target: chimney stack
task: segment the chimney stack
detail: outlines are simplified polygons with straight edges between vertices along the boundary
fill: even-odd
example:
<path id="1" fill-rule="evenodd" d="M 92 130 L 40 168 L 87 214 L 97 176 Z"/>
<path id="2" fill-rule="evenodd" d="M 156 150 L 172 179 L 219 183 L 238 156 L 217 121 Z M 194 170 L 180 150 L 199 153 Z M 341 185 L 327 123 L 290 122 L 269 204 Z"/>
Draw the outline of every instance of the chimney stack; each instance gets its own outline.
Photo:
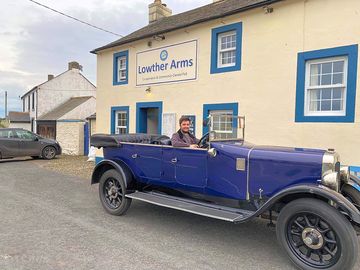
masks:
<path id="1" fill-rule="evenodd" d="M 168 17 L 172 15 L 172 10 L 167 7 L 165 3 L 164 5 L 161 1 L 162 0 L 155 0 L 154 3 L 150 4 L 149 7 L 149 23 L 151 23 L 155 22 L 164 17 Z"/>
<path id="2" fill-rule="evenodd" d="M 48 81 L 52 80 L 54 77 L 54 75 L 52 74 L 48 74 Z"/>
<path id="3" fill-rule="evenodd" d="M 74 61 L 70 62 L 68 64 L 68 70 L 75 69 L 77 69 L 81 71 L 83 70 L 83 68 L 78 62 Z"/>

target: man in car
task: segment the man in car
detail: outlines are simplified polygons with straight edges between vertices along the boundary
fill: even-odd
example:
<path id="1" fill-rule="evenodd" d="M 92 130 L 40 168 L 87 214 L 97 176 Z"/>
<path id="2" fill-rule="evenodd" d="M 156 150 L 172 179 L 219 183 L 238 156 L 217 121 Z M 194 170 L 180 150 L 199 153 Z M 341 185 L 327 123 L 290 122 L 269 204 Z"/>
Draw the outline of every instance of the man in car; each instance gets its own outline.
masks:
<path id="1" fill-rule="evenodd" d="M 172 146 L 177 147 L 182 147 L 199 148 L 198 144 L 199 140 L 192 134 L 190 132 L 190 123 L 191 121 L 189 117 L 183 116 L 179 119 L 180 128 L 177 132 L 173 134 L 171 140 Z"/>

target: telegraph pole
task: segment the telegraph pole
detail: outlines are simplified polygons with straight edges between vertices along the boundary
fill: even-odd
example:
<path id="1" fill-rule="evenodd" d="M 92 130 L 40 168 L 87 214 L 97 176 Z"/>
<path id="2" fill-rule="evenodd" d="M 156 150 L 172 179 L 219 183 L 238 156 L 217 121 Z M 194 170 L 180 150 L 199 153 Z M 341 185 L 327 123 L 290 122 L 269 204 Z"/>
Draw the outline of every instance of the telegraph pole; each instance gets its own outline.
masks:
<path id="1" fill-rule="evenodd" d="M 7 118 L 7 91 L 5 91 L 5 118 Z"/>

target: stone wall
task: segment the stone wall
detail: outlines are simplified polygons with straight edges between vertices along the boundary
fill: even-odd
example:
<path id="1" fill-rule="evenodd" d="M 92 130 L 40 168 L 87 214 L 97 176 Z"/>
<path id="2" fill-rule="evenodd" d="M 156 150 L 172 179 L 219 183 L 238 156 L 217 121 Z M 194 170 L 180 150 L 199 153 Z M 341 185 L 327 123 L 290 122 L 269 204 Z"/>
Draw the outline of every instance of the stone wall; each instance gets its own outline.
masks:
<path id="1" fill-rule="evenodd" d="M 31 131 L 31 123 L 9 123 L 11 124 L 7 127 L 12 128 L 21 128 Z"/>
<path id="2" fill-rule="evenodd" d="M 62 148 L 62 153 L 66 155 L 84 155 L 84 122 L 57 122 L 57 128 L 56 126 L 57 132 L 56 139 L 59 143 Z"/>

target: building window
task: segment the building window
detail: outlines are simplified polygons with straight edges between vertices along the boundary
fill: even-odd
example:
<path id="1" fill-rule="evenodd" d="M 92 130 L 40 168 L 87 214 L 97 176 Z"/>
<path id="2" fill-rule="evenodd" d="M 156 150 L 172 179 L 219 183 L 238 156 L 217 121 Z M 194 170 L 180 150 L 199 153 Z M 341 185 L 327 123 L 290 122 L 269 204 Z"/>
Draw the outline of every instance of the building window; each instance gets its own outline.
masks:
<path id="1" fill-rule="evenodd" d="M 25 112 L 26 111 L 25 98 L 22 99 L 23 103 L 23 112 Z"/>
<path id="2" fill-rule="evenodd" d="M 217 136 L 218 139 L 223 138 L 221 139 L 232 138 L 233 136 L 233 114 L 234 114 L 233 110 L 210 110 L 209 114 L 213 117 L 213 121 L 212 125 L 213 129 L 212 130 L 216 132 Z"/>
<path id="3" fill-rule="evenodd" d="M 236 34 L 235 30 L 230 32 L 226 32 L 218 35 L 218 68 L 228 67 L 235 66 L 236 64 Z"/>
<path id="4" fill-rule="evenodd" d="M 305 115 L 309 116 L 316 115 L 345 115 L 346 111 L 346 106 L 345 102 L 346 90 L 347 64 L 347 57 L 342 57 L 338 58 L 333 58 L 311 61 L 307 61 L 306 66 L 305 100 Z"/>
<path id="5" fill-rule="evenodd" d="M 129 132 L 129 107 L 127 106 L 121 106 L 119 107 L 111 107 L 111 134 L 128 134 Z"/>
<path id="6" fill-rule="evenodd" d="M 237 120 L 232 116 L 238 116 L 238 103 L 224 103 L 220 104 L 203 104 L 203 119 L 206 120 L 210 114 L 213 116 L 213 122 L 212 126 L 214 131 L 218 134 L 217 137 L 220 138 L 227 138 L 232 137 L 234 128 L 238 127 L 237 126 Z M 203 135 L 210 131 L 207 126 L 204 126 L 203 131 Z"/>
<path id="7" fill-rule="evenodd" d="M 33 91 L 32 96 L 32 110 L 35 110 L 35 94 Z"/>
<path id="8" fill-rule="evenodd" d="M 298 62 L 296 100 L 296 122 L 354 122 L 355 108 L 356 86 L 358 51 L 358 45 L 347 46 L 321 50 L 301 53 L 298 54 Z"/>
<path id="9" fill-rule="evenodd" d="M 30 104 L 31 100 L 30 99 L 30 94 L 27 98 L 28 100 L 28 111 L 30 111 Z"/>
<path id="10" fill-rule="evenodd" d="M 128 64 L 128 51 L 123 51 L 114 54 L 113 65 L 113 85 L 118 85 L 127 84 L 128 82 L 128 71 L 129 67 Z"/>
<path id="11" fill-rule="evenodd" d="M 242 36 L 242 23 L 234 23 L 236 24 L 227 25 L 222 27 L 216 28 L 212 30 L 212 40 L 211 63 L 211 73 L 220 73 L 225 72 L 236 71 L 241 69 L 241 58 Z"/>
<path id="12" fill-rule="evenodd" d="M 115 134 L 126 134 L 128 133 L 127 128 L 127 112 L 125 111 L 116 111 L 115 114 Z"/>

